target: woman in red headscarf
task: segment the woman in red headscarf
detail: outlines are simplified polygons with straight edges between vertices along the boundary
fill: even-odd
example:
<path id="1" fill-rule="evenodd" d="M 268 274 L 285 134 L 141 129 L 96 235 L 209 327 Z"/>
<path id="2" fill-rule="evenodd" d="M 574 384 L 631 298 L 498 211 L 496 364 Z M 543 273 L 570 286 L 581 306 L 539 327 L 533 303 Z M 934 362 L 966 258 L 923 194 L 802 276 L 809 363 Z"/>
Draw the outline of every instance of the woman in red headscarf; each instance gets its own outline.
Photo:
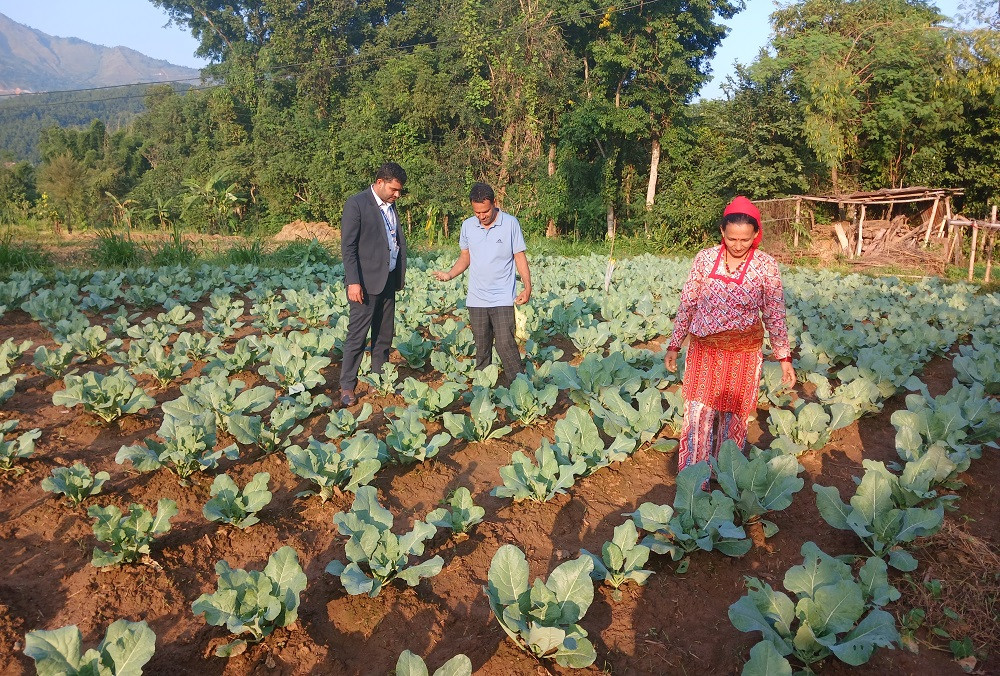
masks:
<path id="1" fill-rule="evenodd" d="M 685 402 L 677 470 L 716 455 L 723 440 L 732 440 L 741 447 L 745 444 L 749 417 L 756 409 L 762 363 L 762 348 L 766 327 L 773 357 L 781 362 L 783 384 L 795 385 L 795 374 L 790 362 L 782 283 L 776 260 L 758 249 L 762 236 L 760 211 L 746 198 L 739 195 L 726 207 L 720 228 L 722 244 L 701 251 L 695 257 L 689 277 L 682 289 L 680 303 L 665 359 L 667 370 L 676 371 L 678 353 L 685 338 L 690 337 L 682 390 Z"/>

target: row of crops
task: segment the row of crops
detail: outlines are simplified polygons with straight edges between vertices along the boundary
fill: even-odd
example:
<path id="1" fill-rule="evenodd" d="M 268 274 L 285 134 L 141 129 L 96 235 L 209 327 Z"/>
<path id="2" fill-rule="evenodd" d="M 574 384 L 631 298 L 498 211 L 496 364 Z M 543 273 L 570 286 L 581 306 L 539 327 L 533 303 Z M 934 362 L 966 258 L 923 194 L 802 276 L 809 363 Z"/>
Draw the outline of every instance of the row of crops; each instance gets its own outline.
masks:
<path id="1" fill-rule="evenodd" d="M 376 424 L 371 402 L 351 410 L 331 410 L 327 379 L 347 335 L 347 308 L 338 267 L 307 264 L 288 270 L 202 267 L 16 274 L 0 284 L 0 317 L 20 309 L 43 328 L 45 338 L 0 343 L 0 470 L 16 473 L 30 461 L 41 434 L 3 412 L 17 402 L 19 382 L 37 374 L 54 384 L 52 404 L 83 411 L 107 426 L 140 414 L 161 421 L 156 434 L 116 452 L 120 473 L 94 472 L 83 462 L 56 468 L 40 487 L 74 505 L 86 504 L 96 542 L 91 564 L 104 569 L 148 560 L 156 538 L 169 530 L 178 506 L 165 497 L 156 506 L 99 504 L 127 472 L 173 472 L 182 485 L 212 476 L 204 518 L 223 527 L 252 529 L 271 498 L 268 473 L 258 473 L 242 487 L 225 470 L 270 454 L 283 453 L 290 471 L 310 486 L 300 497 L 324 502 L 345 491 L 354 494 L 352 507 L 333 516 L 345 554 L 325 566 L 349 594 L 374 596 L 397 580 L 413 586 L 441 572 L 442 557 L 424 557 L 425 543 L 443 529 L 458 535 L 472 531 L 487 515 L 466 487 L 442 497 L 442 505 L 399 534 L 374 485 L 385 468 L 415 466 L 448 451 L 505 436 L 556 417 L 552 435 L 534 449 L 516 450 L 500 472 L 491 495 L 513 501 L 546 502 L 644 449 L 670 451 L 683 407 L 676 375 L 666 371 L 657 338 L 668 333 L 689 263 L 643 256 L 618 265 L 611 294 L 604 291 L 604 260 L 549 258 L 532 262 L 536 293 L 517 319 L 527 368 L 509 387 L 500 387 L 496 367 L 474 372 L 472 333 L 461 320 L 464 291 L 458 284 L 441 284 L 420 272 L 441 266 L 435 259 L 409 261 L 408 285 L 397 301 L 397 361 L 361 377 L 374 395 L 403 399 Z M 802 545 L 803 563 L 786 571 L 783 593 L 753 577 L 728 614 L 737 630 L 761 633 L 743 673 L 789 673 L 832 656 L 852 666 L 867 662 L 875 648 L 899 643 L 895 618 L 884 609 L 899 598 L 888 570 L 911 571 L 918 566 L 911 543 L 936 532 L 960 496 L 961 476 L 1000 436 L 1000 330 L 993 326 L 1000 300 L 968 285 L 791 271 L 784 276 L 795 368 L 810 392 L 784 390 L 776 363 L 766 365 L 759 393 L 772 443 L 744 454 L 726 445 L 712 467 L 699 462 L 679 474 L 672 504 L 644 503 L 624 519 L 598 553 L 584 550 L 530 585 L 526 555 L 515 545 L 501 545 L 493 559 L 485 592 L 498 623 L 520 648 L 565 667 L 589 667 L 598 656 L 584 626 L 597 581 L 615 588 L 646 583 L 650 556 L 668 556 L 680 573 L 695 564 L 694 552 L 738 558 L 779 529 L 769 515 L 813 498 L 827 525 L 856 534 L 863 556 Z M 217 590 L 191 600 L 191 612 L 233 634 L 216 654 L 231 656 L 295 621 L 307 580 L 294 547 L 275 550 L 261 570 L 242 570 L 217 562 Z M 853 496 L 821 484 L 806 498 L 799 455 L 824 448 L 837 429 L 881 410 L 886 398 L 906 391 L 906 408 L 893 413 L 898 463 L 865 461 Z M 112 622 L 101 645 L 83 654 L 76 626 L 28 632 L 24 649 L 41 673 L 138 673 L 155 652 L 155 636 L 146 622 Z M 934 356 L 950 357 L 958 377 L 949 391 L 934 398 L 920 379 L 921 368 Z M 401 654 L 397 673 L 428 673 L 419 655 Z M 471 661 L 460 654 L 436 672 L 443 674 L 471 673 Z M 320 438 L 305 435 L 306 425 L 320 418 L 326 425 Z M 158 405 L 151 394 L 177 387 L 178 396 Z M 711 474 L 717 489 L 703 488 Z"/>

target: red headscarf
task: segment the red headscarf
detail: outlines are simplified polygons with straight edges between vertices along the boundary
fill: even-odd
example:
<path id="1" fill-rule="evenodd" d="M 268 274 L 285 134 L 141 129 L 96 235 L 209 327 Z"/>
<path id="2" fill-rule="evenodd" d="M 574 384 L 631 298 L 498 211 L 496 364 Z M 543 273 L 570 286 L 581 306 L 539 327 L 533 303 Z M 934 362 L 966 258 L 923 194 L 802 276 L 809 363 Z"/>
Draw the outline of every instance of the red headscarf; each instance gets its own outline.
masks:
<path id="1" fill-rule="evenodd" d="M 719 266 L 725 255 L 726 246 L 724 239 L 716 261 L 709 277 L 741 284 L 752 259 L 762 239 L 763 234 L 761 213 L 757 207 L 747 198 L 741 195 L 733 199 L 725 209 L 723 214 L 724 218 L 732 214 L 741 214 L 746 215 L 754 219 L 758 225 L 755 237 L 751 244 L 751 248 L 745 260 L 741 266 L 739 275 L 735 277 L 726 276 L 718 274 Z"/>

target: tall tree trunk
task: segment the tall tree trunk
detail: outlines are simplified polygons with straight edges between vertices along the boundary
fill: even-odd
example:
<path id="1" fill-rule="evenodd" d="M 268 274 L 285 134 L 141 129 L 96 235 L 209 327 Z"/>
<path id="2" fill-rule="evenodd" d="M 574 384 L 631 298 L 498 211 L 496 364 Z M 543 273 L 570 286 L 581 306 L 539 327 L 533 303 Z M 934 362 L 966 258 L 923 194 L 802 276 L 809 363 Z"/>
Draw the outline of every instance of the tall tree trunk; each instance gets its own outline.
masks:
<path id="1" fill-rule="evenodd" d="M 835 194 L 839 194 L 840 190 L 839 191 L 838 169 L 835 163 L 831 168 L 831 177 L 832 189 Z"/>
<path id="2" fill-rule="evenodd" d="M 658 135 L 654 133 L 651 144 L 651 157 L 649 177 L 646 196 L 646 209 L 649 210 L 654 206 L 657 182 L 658 178 L 658 169 L 660 158 L 661 145 Z"/>
<path id="3" fill-rule="evenodd" d="M 550 143 L 548 155 L 548 175 L 550 179 L 556 174 L 556 143 Z M 556 238 L 559 234 L 554 218 L 550 217 L 547 222 L 546 235 L 547 238 Z"/>
<path id="4" fill-rule="evenodd" d="M 503 136 L 500 158 L 500 171 L 498 179 L 497 192 L 501 195 L 505 194 L 506 187 L 510 179 L 509 166 L 510 156 L 515 130 L 515 124 L 511 123 L 505 128 Z"/>
<path id="5" fill-rule="evenodd" d="M 606 220 L 607 226 L 607 231 L 606 238 L 609 240 L 613 240 L 616 232 L 616 221 L 613 201 L 608 203 Z"/>

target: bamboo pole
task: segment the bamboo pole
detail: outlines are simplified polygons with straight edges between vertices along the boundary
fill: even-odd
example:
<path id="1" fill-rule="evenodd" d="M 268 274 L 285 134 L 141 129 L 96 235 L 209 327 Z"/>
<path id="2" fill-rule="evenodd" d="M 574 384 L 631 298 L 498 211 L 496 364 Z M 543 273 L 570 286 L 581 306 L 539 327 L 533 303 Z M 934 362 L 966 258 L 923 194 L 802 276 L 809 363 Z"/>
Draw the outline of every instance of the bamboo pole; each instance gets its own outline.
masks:
<path id="1" fill-rule="evenodd" d="M 861 211 L 858 226 L 858 237 L 855 257 L 861 257 L 863 246 L 863 225 L 866 213 L 866 205 L 861 205 Z"/>
<path id="2" fill-rule="evenodd" d="M 939 203 L 939 199 L 935 199 L 934 203 L 933 203 L 931 215 L 928 224 L 923 243 L 925 248 L 928 245 L 930 236 L 934 223 L 938 208 Z"/>
<path id="3" fill-rule="evenodd" d="M 972 237 L 970 251 L 970 257 L 968 271 L 968 281 L 971 282 L 974 278 L 974 269 L 977 245 L 978 230 L 979 230 L 978 222 L 973 221 L 972 232 Z"/>
<path id="4" fill-rule="evenodd" d="M 801 214 L 801 208 L 802 200 L 800 198 L 796 200 L 795 223 L 795 229 L 793 239 L 793 245 L 796 249 L 799 245 L 799 231 L 801 227 L 801 222 L 800 218 Z"/>
<path id="5" fill-rule="evenodd" d="M 987 260 L 984 278 L 984 283 L 989 284 L 991 280 L 991 274 L 993 262 L 995 240 L 996 238 L 996 230 L 993 230 L 989 236 L 988 240 L 987 251 Z M 997 206 L 993 205 L 991 212 L 991 226 L 997 223 Z"/>
<path id="6" fill-rule="evenodd" d="M 950 196 L 945 198 L 945 207 L 946 209 L 945 220 L 943 220 L 940 226 L 939 237 L 944 235 L 945 230 L 945 226 L 947 223 L 950 234 L 952 226 L 949 222 L 952 218 L 951 199 Z"/>

